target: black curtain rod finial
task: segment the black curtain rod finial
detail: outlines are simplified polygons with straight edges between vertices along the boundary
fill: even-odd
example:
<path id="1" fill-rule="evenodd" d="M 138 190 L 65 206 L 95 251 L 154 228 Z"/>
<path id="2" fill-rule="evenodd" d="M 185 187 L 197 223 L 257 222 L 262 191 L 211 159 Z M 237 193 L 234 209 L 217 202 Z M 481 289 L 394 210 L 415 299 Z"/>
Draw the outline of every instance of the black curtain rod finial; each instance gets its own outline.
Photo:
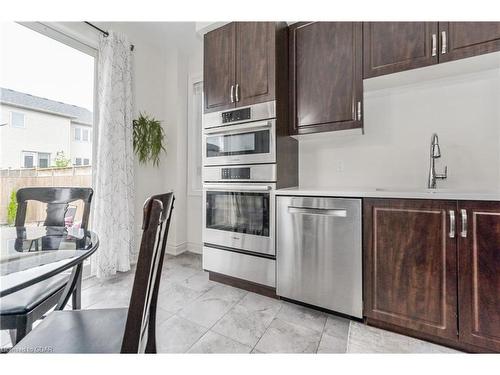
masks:
<path id="1" fill-rule="evenodd" d="M 93 24 L 89 22 L 85 21 L 84 22 L 84 23 L 97 30 L 103 34 L 105 38 L 109 36 L 109 32 L 100 28 Z M 135 48 L 133 44 L 130 45 L 130 50 L 133 51 L 134 51 L 134 47 Z"/>

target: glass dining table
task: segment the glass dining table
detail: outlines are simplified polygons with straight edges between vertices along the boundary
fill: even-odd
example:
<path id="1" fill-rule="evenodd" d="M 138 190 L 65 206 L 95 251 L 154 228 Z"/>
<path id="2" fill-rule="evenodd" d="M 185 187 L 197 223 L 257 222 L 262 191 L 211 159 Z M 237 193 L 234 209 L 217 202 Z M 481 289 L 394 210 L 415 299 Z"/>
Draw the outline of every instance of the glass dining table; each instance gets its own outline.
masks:
<path id="1" fill-rule="evenodd" d="M 28 287 L 65 271 L 72 270 L 68 283 L 58 305 L 59 308 L 63 308 L 70 296 L 80 285 L 84 260 L 94 253 L 99 245 L 98 237 L 94 232 L 78 228 L 25 226 L 27 227 L 0 227 L 0 298 Z"/>

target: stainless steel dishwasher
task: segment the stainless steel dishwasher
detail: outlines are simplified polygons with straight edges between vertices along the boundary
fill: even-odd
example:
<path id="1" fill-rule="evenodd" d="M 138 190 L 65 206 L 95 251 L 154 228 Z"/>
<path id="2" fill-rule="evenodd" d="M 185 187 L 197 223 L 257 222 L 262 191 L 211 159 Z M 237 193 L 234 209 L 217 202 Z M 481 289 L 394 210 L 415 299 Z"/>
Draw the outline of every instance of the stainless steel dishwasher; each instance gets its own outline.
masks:
<path id="1" fill-rule="evenodd" d="M 283 297 L 328 309 L 362 319 L 362 242 L 361 219 L 361 199 L 325 198 L 317 197 L 277 196 L 277 294 Z"/>

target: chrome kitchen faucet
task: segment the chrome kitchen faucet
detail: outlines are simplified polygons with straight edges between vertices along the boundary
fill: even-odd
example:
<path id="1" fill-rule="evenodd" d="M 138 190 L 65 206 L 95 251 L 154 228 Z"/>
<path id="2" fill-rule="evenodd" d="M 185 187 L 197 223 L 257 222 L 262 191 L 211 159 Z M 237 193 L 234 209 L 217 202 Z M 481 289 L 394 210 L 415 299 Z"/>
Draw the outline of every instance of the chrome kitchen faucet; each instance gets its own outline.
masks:
<path id="1" fill-rule="evenodd" d="M 439 143 L 439 139 L 437 133 L 434 133 L 431 138 L 430 155 L 430 164 L 429 168 L 428 187 L 430 189 L 435 189 L 436 187 L 437 179 L 447 179 L 447 166 L 445 166 L 444 173 L 440 174 L 436 173 L 435 166 L 435 160 L 441 157 L 441 153 Z"/>

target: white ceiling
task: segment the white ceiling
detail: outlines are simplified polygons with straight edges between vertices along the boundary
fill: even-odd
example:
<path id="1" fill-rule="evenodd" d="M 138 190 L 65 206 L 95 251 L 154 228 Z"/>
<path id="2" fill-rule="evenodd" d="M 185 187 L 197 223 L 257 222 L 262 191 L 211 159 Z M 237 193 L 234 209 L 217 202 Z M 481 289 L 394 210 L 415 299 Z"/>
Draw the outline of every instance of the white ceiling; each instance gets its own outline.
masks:
<path id="1" fill-rule="evenodd" d="M 115 30 L 126 34 L 133 43 L 148 43 L 161 49 L 168 49 L 173 47 L 177 48 L 181 51 L 187 52 L 192 51 L 193 48 L 197 48 L 202 40 L 200 35 L 196 33 L 196 22 L 93 22 L 94 24 L 107 30 Z"/>

